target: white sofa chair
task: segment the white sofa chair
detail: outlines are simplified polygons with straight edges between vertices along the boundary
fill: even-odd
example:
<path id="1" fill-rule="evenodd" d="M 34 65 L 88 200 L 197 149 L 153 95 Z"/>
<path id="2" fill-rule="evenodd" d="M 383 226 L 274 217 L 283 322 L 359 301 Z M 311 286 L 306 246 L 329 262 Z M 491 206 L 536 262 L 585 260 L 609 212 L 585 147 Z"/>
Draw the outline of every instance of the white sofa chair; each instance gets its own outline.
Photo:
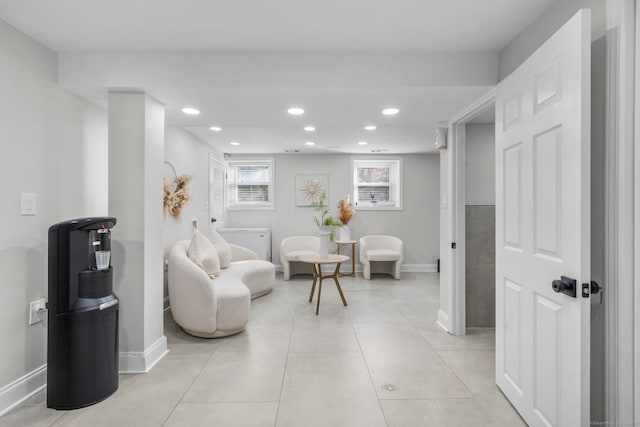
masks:
<path id="1" fill-rule="evenodd" d="M 250 313 L 250 300 L 271 292 L 275 282 L 275 266 L 270 262 L 259 260 L 256 254 L 251 250 L 230 244 L 231 252 L 231 262 L 227 268 L 220 270 L 220 275 L 212 279 L 205 271 L 188 257 L 189 239 L 175 242 L 169 253 L 168 286 L 172 314 L 177 324 L 190 334 L 198 337 L 209 338 L 228 336 L 242 331 L 248 322 Z"/>
<path id="2" fill-rule="evenodd" d="M 370 235 L 361 237 L 359 241 L 360 249 L 360 259 L 363 269 L 363 275 L 365 279 L 370 280 L 372 271 L 372 263 L 375 263 L 375 273 L 384 273 L 392 275 L 396 279 L 400 279 L 400 269 L 403 259 L 403 242 L 397 237 L 386 235 Z"/>
<path id="3" fill-rule="evenodd" d="M 280 259 L 284 269 L 284 280 L 288 280 L 295 274 L 313 274 L 313 268 L 311 264 L 304 264 L 296 270 L 297 264 L 301 263 L 301 258 L 312 256 L 319 256 L 320 246 L 320 238 L 317 236 L 291 236 L 283 239 L 281 243 L 280 252 Z"/>

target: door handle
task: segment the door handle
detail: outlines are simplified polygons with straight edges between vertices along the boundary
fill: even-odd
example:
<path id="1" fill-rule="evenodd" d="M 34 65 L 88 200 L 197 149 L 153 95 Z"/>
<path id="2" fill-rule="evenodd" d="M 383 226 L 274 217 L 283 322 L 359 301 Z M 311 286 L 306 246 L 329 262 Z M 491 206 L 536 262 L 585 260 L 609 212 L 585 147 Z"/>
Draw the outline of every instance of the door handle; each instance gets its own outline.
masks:
<path id="1" fill-rule="evenodd" d="M 560 280 L 554 280 L 552 283 L 552 287 L 555 292 L 559 293 L 563 293 L 567 295 L 575 298 L 576 294 L 577 280 L 573 279 L 562 275 Z"/>

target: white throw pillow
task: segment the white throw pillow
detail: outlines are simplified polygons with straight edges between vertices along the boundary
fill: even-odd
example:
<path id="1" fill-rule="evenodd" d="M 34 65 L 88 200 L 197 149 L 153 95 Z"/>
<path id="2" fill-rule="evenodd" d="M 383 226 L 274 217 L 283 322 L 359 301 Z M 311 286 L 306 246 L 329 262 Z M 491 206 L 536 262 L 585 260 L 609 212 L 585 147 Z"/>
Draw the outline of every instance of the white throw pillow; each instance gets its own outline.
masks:
<path id="1" fill-rule="evenodd" d="M 231 248 L 221 235 L 214 229 L 210 227 L 205 231 L 205 235 L 209 240 L 215 247 L 220 261 L 220 268 L 227 268 L 231 261 Z"/>
<path id="2" fill-rule="evenodd" d="M 215 276 L 220 274 L 220 260 L 215 246 L 199 231 L 195 230 L 194 234 L 189 246 L 187 255 L 193 262 L 204 270 L 208 274 L 210 278 L 215 278 Z"/>

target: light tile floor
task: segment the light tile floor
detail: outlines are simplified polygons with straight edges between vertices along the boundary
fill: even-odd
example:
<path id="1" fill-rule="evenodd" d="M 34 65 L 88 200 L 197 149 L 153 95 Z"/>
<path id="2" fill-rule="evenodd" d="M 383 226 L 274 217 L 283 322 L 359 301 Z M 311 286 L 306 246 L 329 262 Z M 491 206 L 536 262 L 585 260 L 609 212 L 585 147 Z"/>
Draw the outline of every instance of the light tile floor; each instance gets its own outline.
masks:
<path id="1" fill-rule="evenodd" d="M 170 312 L 165 314 L 165 332 L 171 352 L 147 374 L 121 376 L 119 390 L 109 399 L 88 408 L 68 412 L 46 409 L 44 391 L 0 418 L 0 426 L 267 426 L 318 427 L 431 426 L 517 426 L 526 425 L 494 384 L 494 331 L 490 329 L 470 329 L 465 337 L 448 336 L 435 322 L 438 305 L 438 275 L 434 273 L 404 273 L 400 281 L 378 274 L 370 281 L 347 277 L 340 279 L 349 307 L 343 307 L 332 281 L 325 282 L 319 316 L 315 316 L 315 305 L 307 302 L 310 286 L 310 276 L 295 276 L 287 283 L 278 274 L 274 292 L 252 302 L 251 320 L 243 333 L 230 337 L 210 340 L 190 337 L 173 322 Z"/>

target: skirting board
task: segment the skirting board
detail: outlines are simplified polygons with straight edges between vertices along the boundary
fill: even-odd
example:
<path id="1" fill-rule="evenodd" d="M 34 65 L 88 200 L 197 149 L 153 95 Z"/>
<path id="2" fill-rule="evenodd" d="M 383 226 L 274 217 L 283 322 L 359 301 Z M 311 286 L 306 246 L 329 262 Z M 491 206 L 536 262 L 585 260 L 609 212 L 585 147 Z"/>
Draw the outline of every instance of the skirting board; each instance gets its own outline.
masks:
<path id="1" fill-rule="evenodd" d="M 401 264 L 401 272 L 437 272 L 437 264 Z M 276 272 L 284 272 L 284 267 L 280 264 L 275 264 Z M 345 263 L 343 263 L 343 267 L 346 266 L 346 270 L 349 270 L 351 267 L 350 261 Z M 356 272 L 362 272 L 362 268 L 361 264 L 356 264 Z M 327 266 L 322 270 L 327 272 L 332 271 L 332 267 Z"/>
<path id="2" fill-rule="evenodd" d="M 437 265 L 435 264 L 402 264 L 401 267 L 401 272 L 437 272 Z"/>
<path id="3" fill-rule="evenodd" d="M 42 366 L 0 389 L 0 417 L 41 390 L 46 386 L 46 364 Z"/>
<path id="4" fill-rule="evenodd" d="M 145 352 L 119 352 L 119 372 L 122 374 L 127 374 L 146 373 L 168 353 L 166 336 L 162 336 L 151 346 Z"/>
<path id="5" fill-rule="evenodd" d="M 47 368 L 45 364 L 38 368 L 0 389 L 0 417 L 41 390 L 46 386 L 46 377 Z M 162 336 L 146 352 L 137 352 L 119 353 L 119 359 L 120 373 L 146 373 L 168 353 L 166 336 Z"/>

